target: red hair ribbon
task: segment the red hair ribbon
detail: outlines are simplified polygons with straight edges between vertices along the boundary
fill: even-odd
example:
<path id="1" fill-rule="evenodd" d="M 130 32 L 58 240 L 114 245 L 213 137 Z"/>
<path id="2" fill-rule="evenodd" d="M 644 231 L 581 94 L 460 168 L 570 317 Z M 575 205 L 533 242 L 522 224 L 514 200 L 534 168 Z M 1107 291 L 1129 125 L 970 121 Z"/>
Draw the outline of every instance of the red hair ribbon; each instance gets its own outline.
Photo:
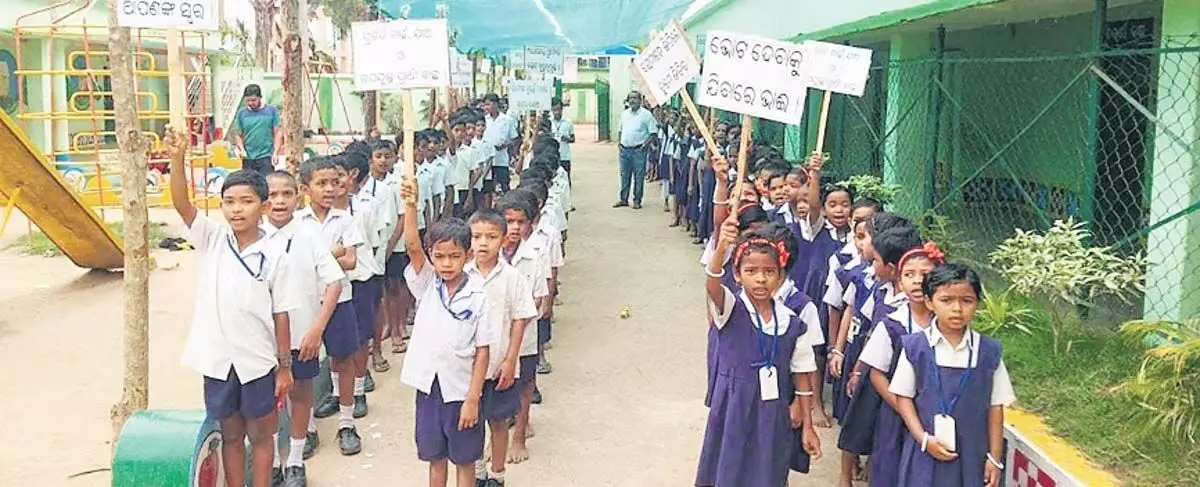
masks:
<path id="1" fill-rule="evenodd" d="M 778 263 L 781 269 L 785 268 L 790 257 L 790 253 L 783 241 L 773 242 L 765 238 L 760 237 L 756 237 L 746 240 L 737 246 L 734 253 L 734 268 L 736 269 L 745 253 L 751 245 L 765 245 L 775 250 L 778 255 Z"/>
<path id="2" fill-rule="evenodd" d="M 902 268 L 905 261 L 910 258 L 916 256 L 923 256 L 930 260 L 935 265 L 941 264 L 945 262 L 946 256 L 944 252 L 939 248 L 935 242 L 931 241 L 927 241 L 920 247 L 912 249 L 903 254 L 896 265 L 898 269 Z"/>

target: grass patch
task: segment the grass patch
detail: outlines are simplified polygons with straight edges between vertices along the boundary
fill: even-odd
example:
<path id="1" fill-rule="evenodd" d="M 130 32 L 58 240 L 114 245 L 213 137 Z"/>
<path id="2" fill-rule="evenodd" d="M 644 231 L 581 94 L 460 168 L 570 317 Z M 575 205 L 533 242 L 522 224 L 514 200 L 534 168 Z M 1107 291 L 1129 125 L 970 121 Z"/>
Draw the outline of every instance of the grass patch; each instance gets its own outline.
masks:
<path id="1" fill-rule="evenodd" d="M 62 250 L 40 231 L 36 231 L 29 234 L 23 235 L 8 245 L 5 250 L 14 250 L 24 255 L 36 255 L 46 257 L 53 257 L 62 255 Z M 152 247 L 167 236 L 165 232 L 165 224 L 156 222 L 149 222 L 148 237 Z M 119 236 L 123 236 L 123 222 L 113 222 L 106 224 Z"/>
<path id="2" fill-rule="evenodd" d="M 1075 331 L 1065 338 L 1071 341 L 1070 353 L 1052 354 L 1053 343 L 1049 333 L 1040 331 L 1032 335 L 1012 333 L 999 337 L 1004 345 L 1004 356 L 1018 395 L 1018 405 L 1043 417 L 1056 434 L 1070 440 L 1095 462 L 1114 474 L 1125 484 L 1167 486 L 1200 485 L 1200 449 L 1195 445 L 1173 440 L 1168 433 L 1151 426 L 1135 417 L 1141 406 L 1111 389 L 1138 373 L 1142 357 L 1140 348 L 1123 342 L 1116 333 L 1109 331 Z"/>

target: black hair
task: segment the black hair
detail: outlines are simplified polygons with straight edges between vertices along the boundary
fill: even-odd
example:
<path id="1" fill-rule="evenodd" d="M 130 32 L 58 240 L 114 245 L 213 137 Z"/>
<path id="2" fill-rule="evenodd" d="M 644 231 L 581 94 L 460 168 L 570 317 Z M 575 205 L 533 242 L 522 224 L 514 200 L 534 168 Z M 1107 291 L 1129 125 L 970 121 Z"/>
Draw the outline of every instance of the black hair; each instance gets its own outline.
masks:
<path id="1" fill-rule="evenodd" d="M 469 225 L 474 225 L 477 223 L 482 223 L 494 225 L 498 227 L 502 235 L 507 232 L 507 222 L 502 213 L 492 208 L 484 208 L 476 211 L 469 219 Z"/>
<path id="2" fill-rule="evenodd" d="M 350 163 L 347 161 L 348 153 L 344 152 L 328 158 L 335 168 L 340 168 L 348 173 L 350 168 Z"/>
<path id="3" fill-rule="evenodd" d="M 835 184 L 826 184 L 821 187 L 821 201 L 824 205 L 830 195 L 840 192 L 846 192 L 852 205 L 855 200 L 855 194 L 852 188 L 843 185 Z"/>
<path id="4" fill-rule="evenodd" d="M 548 186 L 544 181 L 532 180 L 525 181 L 523 180 L 518 189 L 525 189 L 532 193 L 537 199 L 539 208 L 548 199 Z"/>
<path id="5" fill-rule="evenodd" d="M 298 182 L 295 176 L 288 172 L 279 170 L 275 170 L 267 174 L 265 178 L 268 181 L 272 179 L 280 179 L 285 180 L 288 184 L 294 188 L 298 188 Z"/>
<path id="6" fill-rule="evenodd" d="M 526 183 L 543 182 L 543 183 L 549 179 L 548 171 L 542 165 L 531 165 L 533 166 L 521 172 L 520 177 L 522 184 Z"/>
<path id="7" fill-rule="evenodd" d="M 870 208 L 877 213 L 885 211 L 882 203 L 873 198 L 867 197 L 856 199 L 852 206 L 852 211 L 862 208 Z"/>
<path id="8" fill-rule="evenodd" d="M 495 93 L 489 93 L 484 95 L 482 99 L 483 103 L 491 102 L 497 104 L 500 102 L 500 96 Z"/>
<path id="9" fill-rule="evenodd" d="M 781 167 L 775 164 L 769 164 L 764 168 L 768 171 L 764 183 L 769 187 L 772 180 L 779 178 L 786 178 L 791 169 L 786 166 Z"/>
<path id="10" fill-rule="evenodd" d="M 460 218 L 450 217 L 436 222 L 429 226 L 426 232 L 425 239 L 425 245 L 427 249 L 431 249 L 434 245 L 444 242 L 452 242 L 456 243 L 465 250 L 471 250 L 471 233 L 467 222 Z"/>
<path id="11" fill-rule="evenodd" d="M 469 123 L 468 116 L 462 113 L 458 113 L 450 117 L 449 124 L 450 127 L 460 126 Z"/>
<path id="12" fill-rule="evenodd" d="M 310 159 L 301 164 L 300 169 L 300 183 L 308 185 L 311 181 L 313 173 L 322 170 L 336 170 L 337 164 L 329 157 L 318 156 Z"/>
<path id="13" fill-rule="evenodd" d="M 979 275 L 972 269 L 964 265 L 955 263 L 944 263 L 935 266 L 925 277 L 921 288 L 925 296 L 932 298 L 937 290 L 944 286 L 957 283 L 968 283 L 974 291 L 978 300 L 983 301 L 984 293 Z"/>
<path id="14" fill-rule="evenodd" d="M 783 263 L 781 270 L 783 274 L 789 273 L 798 256 L 798 242 L 795 235 L 789 228 L 770 223 L 757 229 L 742 232 L 734 248 L 741 248 L 741 244 L 753 240 L 765 240 L 771 244 L 757 242 L 751 243 L 743 249 L 742 254 L 734 256 L 738 268 L 744 260 L 744 256 L 751 253 L 764 253 L 770 255 L 774 261 L 778 261 L 780 254 L 779 250 L 772 244 L 782 243 L 788 253 L 788 257 Z"/>
<path id="15" fill-rule="evenodd" d="M 356 184 L 362 184 L 370 174 L 370 166 L 369 153 L 365 153 L 357 151 L 348 151 L 342 154 L 348 172 L 352 170 L 359 170 L 355 180 Z"/>
<path id="16" fill-rule="evenodd" d="M 747 231 L 753 224 L 760 223 L 770 223 L 770 217 L 764 209 L 757 205 L 752 205 L 744 208 L 738 213 L 738 227 L 739 231 Z"/>
<path id="17" fill-rule="evenodd" d="M 896 213 L 880 211 L 867 220 L 865 229 L 868 235 L 874 236 L 878 234 L 893 228 L 908 227 L 913 227 L 912 223 L 905 217 Z"/>
<path id="18" fill-rule="evenodd" d="M 224 196 L 225 192 L 233 187 L 240 186 L 248 186 L 258 196 L 261 201 L 265 201 L 268 196 L 268 190 L 265 177 L 259 172 L 252 170 L 237 170 L 227 175 L 221 187 L 221 195 Z"/>
<path id="19" fill-rule="evenodd" d="M 553 97 L 551 100 L 551 107 L 562 107 L 563 105 L 563 101 L 561 98 L 557 97 Z"/>
<path id="20" fill-rule="evenodd" d="M 537 215 L 537 211 L 536 203 L 529 198 L 537 199 L 533 193 L 523 189 L 518 189 L 505 194 L 499 201 L 498 208 L 501 214 L 509 210 L 519 211 L 525 214 L 528 221 L 533 221 Z"/>
<path id="21" fill-rule="evenodd" d="M 890 228 L 873 236 L 872 244 L 878 256 L 884 264 L 898 264 L 902 256 L 910 250 L 921 247 L 923 243 L 918 229 L 911 226 L 904 226 Z"/>
<path id="22" fill-rule="evenodd" d="M 256 84 L 248 84 L 244 89 L 243 98 L 252 96 L 257 97 L 262 97 L 262 91 L 260 86 Z"/>
<path id="23" fill-rule="evenodd" d="M 371 146 L 368 142 L 361 140 L 355 140 L 346 146 L 343 152 L 344 153 L 358 152 L 370 156 L 372 152 Z"/>
<path id="24" fill-rule="evenodd" d="M 396 148 L 394 143 L 390 141 L 382 139 L 378 139 L 370 142 L 369 144 L 370 150 L 370 154 L 374 155 L 374 153 L 379 151 L 388 150 L 394 153 L 396 152 Z"/>
<path id="25" fill-rule="evenodd" d="M 560 142 L 550 135 L 542 135 L 537 137 L 533 144 L 532 150 L 534 154 L 547 153 L 552 153 L 557 156 L 560 148 Z"/>

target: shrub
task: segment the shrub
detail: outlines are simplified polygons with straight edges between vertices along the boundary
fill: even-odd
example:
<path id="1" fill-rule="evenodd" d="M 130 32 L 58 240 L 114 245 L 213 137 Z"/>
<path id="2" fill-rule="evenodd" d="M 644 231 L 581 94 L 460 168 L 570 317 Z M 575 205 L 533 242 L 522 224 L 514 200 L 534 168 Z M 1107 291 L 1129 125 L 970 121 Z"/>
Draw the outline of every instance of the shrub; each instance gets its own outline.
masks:
<path id="1" fill-rule="evenodd" d="M 872 198 L 884 204 L 887 204 L 895 200 L 899 193 L 901 188 L 899 185 L 885 183 L 882 179 L 873 175 L 862 174 L 851 176 L 846 180 L 836 183 L 853 189 L 857 197 L 862 198 Z"/>
<path id="2" fill-rule="evenodd" d="M 1121 333 L 1128 341 L 1141 343 L 1156 342 L 1160 344 L 1146 349 L 1140 369 L 1134 378 L 1121 384 L 1118 389 L 1134 398 L 1142 407 L 1141 416 L 1152 424 L 1170 432 L 1178 439 L 1195 443 L 1200 432 L 1200 318 L 1178 322 L 1134 320 L 1121 325 Z"/>
<path id="3" fill-rule="evenodd" d="M 1031 335 L 1034 322 L 1037 317 L 1034 311 L 1009 288 L 1000 293 L 984 292 L 984 300 L 980 303 L 980 307 L 975 316 L 972 326 L 982 333 L 993 336 L 1013 331 Z"/>

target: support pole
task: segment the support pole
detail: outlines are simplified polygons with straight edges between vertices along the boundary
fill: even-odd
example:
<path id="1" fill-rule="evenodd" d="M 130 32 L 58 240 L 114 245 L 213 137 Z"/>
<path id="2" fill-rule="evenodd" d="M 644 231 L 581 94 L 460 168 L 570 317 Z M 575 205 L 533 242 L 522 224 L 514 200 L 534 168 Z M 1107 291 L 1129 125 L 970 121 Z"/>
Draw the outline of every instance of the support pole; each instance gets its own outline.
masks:
<path id="1" fill-rule="evenodd" d="M 934 47 L 936 60 L 934 68 L 934 75 L 935 83 L 930 83 L 930 90 L 929 131 L 928 135 L 930 147 L 930 152 L 924 168 L 924 209 L 928 210 L 933 207 L 938 200 L 936 193 L 936 171 L 939 155 L 940 124 L 942 111 L 942 92 L 940 87 L 944 84 L 945 27 L 940 24 L 936 31 Z"/>
<path id="2" fill-rule="evenodd" d="M 1087 116 L 1088 158 L 1084 162 L 1084 178 L 1082 192 L 1080 196 L 1080 216 L 1083 222 L 1094 223 L 1095 213 L 1095 195 L 1097 179 L 1097 166 L 1100 158 L 1099 135 L 1099 127 L 1101 80 L 1093 74 L 1088 76 L 1088 97 Z M 1099 54 L 1104 50 L 1103 39 L 1105 26 L 1107 22 L 1107 0 L 1094 0 L 1093 22 L 1091 36 L 1091 45 L 1093 56 L 1090 61 L 1095 67 L 1100 58 Z"/>

